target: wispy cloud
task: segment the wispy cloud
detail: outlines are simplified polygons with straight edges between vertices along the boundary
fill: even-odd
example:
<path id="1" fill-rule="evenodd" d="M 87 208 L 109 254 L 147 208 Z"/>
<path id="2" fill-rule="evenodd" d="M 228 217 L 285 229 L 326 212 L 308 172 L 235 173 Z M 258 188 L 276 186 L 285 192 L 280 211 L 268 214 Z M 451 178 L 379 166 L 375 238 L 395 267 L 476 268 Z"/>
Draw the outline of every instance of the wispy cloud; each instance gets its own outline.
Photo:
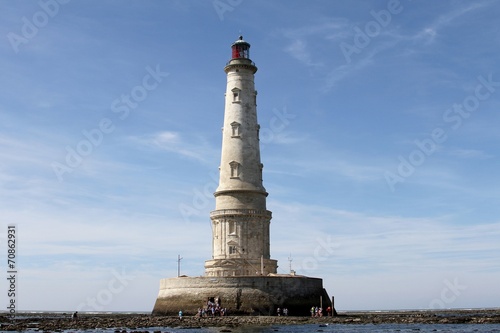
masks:
<path id="1" fill-rule="evenodd" d="M 219 150 L 212 146 L 210 144 L 205 138 L 198 136 L 189 137 L 189 139 L 177 132 L 171 131 L 164 131 L 153 134 L 136 137 L 131 137 L 130 139 L 140 144 L 163 150 L 176 154 L 203 162 L 209 161 L 211 156 L 218 155 Z"/>
<path id="2" fill-rule="evenodd" d="M 439 35 L 439 31 L 444 28 L 452 24 L 452 22 L 464 15 L 474 10 L 487 6 L 488 2 L 474 2 L 472 3 L 468 3 L 468 5 L 450 11 L 446 13 L 441 15 L 430 24 L 421 29 L 415 36 L 416 39 L 424 39 L 427 43 L 433 42 L 435 38 Z"/>
<path id="3" fill-rule="evenodd" d="M 326 92 L 330 90 L 334 87 L 340 82 L 349 76 L 355 74 L 365 68 L 374 63 L 374 59 L 377 53 L 388 47 L 380 46 L 369 50 L 365 51 L 362 57 L 356 61 L 339 65 L 332 70 L 328 73 L 325 79 L 325 84 L 322 88 L 322 92 Z"/>
<path id="4" fill-rule="evenodd" d="M 356 54 L 356 60 L 345 64 L 345 60 L 340 51 L 339 46 L 342 41 L 348 41 L 352 44 L 352 32 L 350 27 L 352 24 L 347 19 L 335 18 L 330 22 L 283 31 L 283 35 L 290 40 L 290 44 L 284 50 L 298 60 L 304 65 L 310 67 L 315 67 L 323 72 L 315 73 L 319 75 L 326 72 L 325 84 L 322 88 L 323 92 L 329 91 L 339 82 L 374 63 L 375 56 L 385 50 L 393 47 L 399 42 L 406 38 L 387 27 L 377 35 L 376 40 L 372 42 L 368 48 L 361 50 L 360 54 Z"/>
<path id="5" fill-rule="evenodd" d="M 325 64 L 322 59 L 318 59 L 319 54 L 318 49 L 324 49 L 321 47 L 318 48 L 318 44 L 325 43 L 329 44 L 345 35 L 345 31 L 347 20 L 339 18 L 332 18 L 325 22 L 318 24 L 283 30 L 279 34 L 283 36 L 290 42 L 284 49 L 290 56 L 298 60 L 304 65 L 310 67 L 323 67 Z M 313 43 L 313 47 L 309 45 Z"/>
<path id="6" fill-rule="evenodd" d="M 383 177 L 383 173 L 386 167 L 376 158 L 371 159 L 366 156 L 341 152 L 342 151 L 333 150 L 316 141 L 309 138 L 302 141 L 301 149 L 295 148 L 294 155 L 295 159 L 282 159 L 270 160 L 270 165 L 280 165 L 279 172 L 272 169 L 268 172 L 300 175 L 303 177 L 320 174 L 327 178 L 334 178 L 338 177 L 358 182 L 367 182 L 380 181 Z M 314 151 L 308 148 L 303 147 L 315 147 Z M 328 150 L 328 154 L 321 153 Z"/>
<path id="7" fill-rule="evenodd" d="M 493 155 L 488 154 L 485 152 L 481 150 L 471 149 L 455 149 L 451 151 L 450 150 L 450 155 L 466 159 L 488 159 L 493 157 Z"/>
<path id="8" fill-rule="evenodd" d="M 29 138 L 20 139 L 13 136 L 4 135 L 0 135 L 0 145 L 2 148 L 0 151 L 0 158 L 4 165 L 14 166 L 27 165 L 33 167 L 35 166 L 48 168 L 49 165 L 45 158 L 48 154 L 51 155 L 54 153 L 54 149 L 40 141 L 35 139 Z"/>
<path id="9" fill-rule="evenodd" d="M 303 27 L 293 28 L 287 29 L 282 31 L 285 37 L 292 38 L 309 36 L 318 34 L 328 39 L 334 39 L 338 38 L 343 37 L 345 33 L 345 29 L 348 25 L 348 20 L 344 18 L 336 17 L 331 17 L 324 20 L 324 22 L 318 24 L 302 26 Z"/>
<path id="10" fill-rule="evenodd" d="M 321 66 L 321 63 L 316 63 L 312 61 L 312 56 L 307 47 L 307 41 L 300 39 L 295 39 L 290 45 L 285 48 L 285 51 L 289 53 L 290 55 L 298 60 L 307 66 Z"/>
<path id="11" fill-rule="evenodd" d="M 282 239 L 273 243 L 281 253 L 290 251 L 289 244 L 294 244 L 293 251 L 298 260 L 314 255 L 314 249 L 318 240 L 329 238 L 335 245 L 334 253 L 330 254 L 331 259 L 322 264 L 327 267 L 335 266 L 336 271 L 342 269 L 396 270 L 421 269 L 429 270 L 442 269 L 459 269 L 466 264 L 468 268 L 477 270 L 494 269 L 500 271 L 500 264 L 492 264 L 499 259 L 500 245 L 497 240 L 500 235 L 500 222 L 494 223 L 477 222 L 473 225 L 455 225 L 452 216 L 446 216 L 421 218 L 404 216 L 379 216 L 315 205 L 305 205 L 297 202 L 287 203 L 274 201 L 269 204 L 275 216 L 279 216 L 281 221 L 287 221 L 286 236 L 280 231 Z M 293 222 L 307 219 L 308 224 L 316 226 L 307 233 L 298 229 L 299 224 Z M 349 267 L 335 264 L 336 261 L 350 262 Z M 275 224 L 274 228 L 279 229 L 279 225 Z"/>

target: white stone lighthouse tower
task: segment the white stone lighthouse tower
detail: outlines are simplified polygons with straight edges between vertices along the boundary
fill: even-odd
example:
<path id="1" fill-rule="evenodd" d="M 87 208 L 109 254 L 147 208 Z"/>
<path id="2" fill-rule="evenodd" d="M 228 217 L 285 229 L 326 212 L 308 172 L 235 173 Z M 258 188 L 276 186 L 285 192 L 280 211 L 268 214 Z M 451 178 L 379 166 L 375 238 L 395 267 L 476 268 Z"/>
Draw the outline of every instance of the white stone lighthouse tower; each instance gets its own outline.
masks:
<path id="1" fill-rule="evenodd" d="M 260 158 L 259 135 L 259 127 L 256 108 L 257 94 L 254 85 L 254 78 L 257 68 L 249 57 L 250 44 L 241 37 L 232 44 L 232 57 L 224 69 L 227 75 L 224 121 L 222 133 L 222 148 L 219 185 L 215 193 L 216 207 L 211 213 L 213 239 L 212 252 L 212 259 L 205 262 L 205 271 L 207 276 L 244 276 L 267 275 L 277 271 L 277 261 L 270 259 L 270 243 L 269 232 L 271 212 L 266 209 L 266 198 L 268 194 L 262 183 L 262 173 L 263 165 Z"/>
<path id="2" fill-rule="evenodd" d="M 249 57 L 250 44 L 241 37 L 231 45 L 233 55 L 224 69 L 227 75 L 227 85 L 225 97 L 225 109 L 222 136 L 222 148 L 219 185 L 215 193 L 215 210 L 210 213 L 212 224 L 212 259 L 205 261 L 205 275 L 193 277 L 183 276 L 161 279 L 159 291 L 152 313 L 156 315 L 168 315 L 177 314 L 180 309 L 186 314 L 196 314 L 199 308 L 207 306 L 207 302 L 217 302 L 234 314 L 275 314 L 277 308 L 287 307 L 291 315 L 310 315 L 309 308 L 322 300 L 324 306 L 330 306 L 331 302 L 320 278 L 308 277 L 294 274 L 277 274 L 277 261 L 270 258 L 270 230 L 271 212 L 267 210 L 266 201 L 267 193 L 262 182 L 262 172 L 263 166 L 260 159 L 259 130 L 256 108 L 256 99 L 257 93 L 254 86 L 254 78 L 257 68 Z"/>

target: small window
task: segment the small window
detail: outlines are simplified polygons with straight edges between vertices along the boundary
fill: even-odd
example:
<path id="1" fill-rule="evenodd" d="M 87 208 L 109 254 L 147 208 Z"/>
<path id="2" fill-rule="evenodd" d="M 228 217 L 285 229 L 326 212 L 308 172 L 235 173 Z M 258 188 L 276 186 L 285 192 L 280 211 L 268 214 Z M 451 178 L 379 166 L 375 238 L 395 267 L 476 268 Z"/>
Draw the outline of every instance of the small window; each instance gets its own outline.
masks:
<path id="1" fill-rule="evenodd" d="M 256 107 L 257 104 L 257 91 L 255 91 L 254 96 L 254 103 Z"/>
<path id="2" fill-rule="evenodd" d="M 235 254 L 237 253 L 236 248 L 236 246 L 229 246 L 229 254 Z"/>
<path id="3" fill-rule="evenodd" d="M 240 96 L 241 98 L 241 90 L 238 88 L 234 88 L 232 89 L 233 97 L 233 103 L 240 103 L 241 99 Z"/>
<path id="4" fill-rule="evenodd" d="M 231 137 L 236 138 L 240 137 L 240 124 L 237 122 L 233 122 L 230 124 L 232 128 L 232 132 Z"/>
<path id="5" fill-rule="evenodd" d="M 239 168 L 240 164 L 237 162 L 234 161 L 230 162 L 231 173 L 230 177 L 233 178 L 238 178 L 239 176 Z"/>
<path id="6" fill-rule="evenodd" d="M 229 221 L 229 234 L 236 234 L 235 222 L 233 221 Z"/>

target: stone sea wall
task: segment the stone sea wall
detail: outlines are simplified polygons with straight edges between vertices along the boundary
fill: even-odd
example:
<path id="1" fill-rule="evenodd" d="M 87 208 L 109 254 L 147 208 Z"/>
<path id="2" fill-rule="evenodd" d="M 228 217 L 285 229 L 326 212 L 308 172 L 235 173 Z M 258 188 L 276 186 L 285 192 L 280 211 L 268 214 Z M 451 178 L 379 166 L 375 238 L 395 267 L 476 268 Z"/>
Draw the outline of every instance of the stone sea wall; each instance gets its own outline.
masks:
<path id="1" fill-rule="evenodd" d="M 185 314 L 192 315 L 196 314 L 198 309 L 206 306 L 208 297 L 218 297 L 221 302 L 221 306 L 227 309 L 231 314 L 255 314 L 266 315 L 275 314 L 276 309 L 286 307 L 291 315 L 307 315 L 311 306 L 319 306 L 321 296 L 324 309 L 331 304 L 329 297 L 322 285 L 322 279 L 308 277 L 288 275 L 284 276 L 212 277 L 183 277 L 164 279 L 160 280 L 160 291 L 152 313 L 159 315 L 177 314 L 181 309 Z"/>

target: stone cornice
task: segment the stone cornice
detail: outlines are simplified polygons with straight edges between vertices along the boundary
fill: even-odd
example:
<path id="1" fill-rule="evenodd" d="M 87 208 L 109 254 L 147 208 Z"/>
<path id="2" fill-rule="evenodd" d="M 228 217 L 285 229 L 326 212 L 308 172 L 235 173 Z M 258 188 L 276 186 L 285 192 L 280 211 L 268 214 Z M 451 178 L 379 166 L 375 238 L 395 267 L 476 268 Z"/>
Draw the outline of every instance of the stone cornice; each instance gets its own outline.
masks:
<path id="1" fill-rule="evenodd" d="M 267 210 L 245 209 L 220 209 L 222 210 L 217 210 L 210 212 L 210 218 L 215 218 L 223 216 L 227 217 L 230 216 L 246 216 L 255 217 L 259 216 L 269 218 L 273 217 L 272 216 L 272 212 Z"/>
<path id="2" fill-rule="evenodd" d="M 226 74 L 232 69 L 245 69 L 250 70 L 254 75 L 258 69 L 252 61 L 248 59 L 233 59 L 228 62 L 224 68 L 224 70 Z"/>
<path id="3" fill-rule="evenodd" d="M 241 192 L 248 193 L 253 193 L 265 195 L 266 197 L 268 196 L 268 192 L 264 191 L 247 189 L 233 189 L 229 190 L 221 190 L 214 193 L 214 197 L 221 196 L 219 195 L 224 195 L 234 193 L 243 193 Z"/>

